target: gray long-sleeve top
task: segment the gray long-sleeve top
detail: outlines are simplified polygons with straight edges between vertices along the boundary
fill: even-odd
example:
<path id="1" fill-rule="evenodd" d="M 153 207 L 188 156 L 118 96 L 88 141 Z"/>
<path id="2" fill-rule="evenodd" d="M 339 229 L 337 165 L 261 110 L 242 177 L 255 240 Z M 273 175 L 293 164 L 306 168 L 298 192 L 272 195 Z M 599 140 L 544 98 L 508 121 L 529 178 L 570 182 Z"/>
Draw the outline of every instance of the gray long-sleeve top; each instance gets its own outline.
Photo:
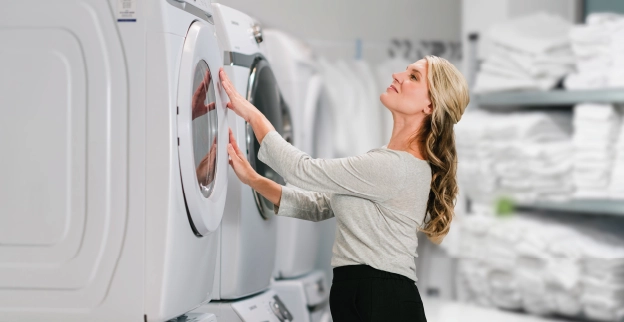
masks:
<path id="1" fill-rule="evenodd" d="M 417 255 L 417 232 L 425 217 L 427 200 L 430 192 L 431 170 L 429 163 L 415 157 L 408 152 L 392 150 L 385 148 L 374 149 L 363 155 L 338 159 L 313 159 L 287 142 L 276 132 L 272 131 L 266 135 L 262 142 L 258 157 L 279 174 L 289 183 L 306 191 L 283 187 L 278 215 L 313 221 L 320 221 L 336 216 L 337 228 L 331 264 L 334 267 L 365 264 L 378 269 L 399 274 L 417 281 L 414 259 Z"/>

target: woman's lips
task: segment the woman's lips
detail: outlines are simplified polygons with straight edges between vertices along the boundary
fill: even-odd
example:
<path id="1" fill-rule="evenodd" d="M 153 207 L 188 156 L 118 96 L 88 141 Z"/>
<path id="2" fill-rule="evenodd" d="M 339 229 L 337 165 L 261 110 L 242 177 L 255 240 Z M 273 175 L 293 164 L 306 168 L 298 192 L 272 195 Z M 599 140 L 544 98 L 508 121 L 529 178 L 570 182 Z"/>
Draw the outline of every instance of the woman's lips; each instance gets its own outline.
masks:
<path id="1" fill-rule="evenodd" d="M 398 92 L 398 90 L 392 85 L 391 85 L 387 88 L 390 89 L 396 92 L 397 94 Z"/>

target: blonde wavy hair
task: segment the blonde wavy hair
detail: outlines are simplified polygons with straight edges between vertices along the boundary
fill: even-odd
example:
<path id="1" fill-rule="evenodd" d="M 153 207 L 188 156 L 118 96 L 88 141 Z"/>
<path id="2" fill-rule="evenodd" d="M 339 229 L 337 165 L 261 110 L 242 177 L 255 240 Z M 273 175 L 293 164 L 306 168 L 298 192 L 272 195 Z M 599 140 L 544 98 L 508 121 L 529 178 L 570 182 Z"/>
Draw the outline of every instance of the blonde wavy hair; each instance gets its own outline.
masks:
<path id="1" fill-rule="evenodd" d="M 434 56 L 425 56 L 428 66 L 428 75 L 427 79 L 430 99 L 432 104 L 432 113 L 425 118 L 419 130 L 414 136 L 409 145 L 416 144 L 425 158 L 430 164 L 432 172 L 431 188 L 427 204 L 428 218 L 420 229 L 433 242 L 439 243 L 449 231 L 454 214 L 454 208 L 458 189 L 456 176 L 457 166 L 457 156 L 455 144 L 454 126 L 461 118 L 470 99 L 467 83 L 460 71 L 452 64 L 445 59 Z"/>

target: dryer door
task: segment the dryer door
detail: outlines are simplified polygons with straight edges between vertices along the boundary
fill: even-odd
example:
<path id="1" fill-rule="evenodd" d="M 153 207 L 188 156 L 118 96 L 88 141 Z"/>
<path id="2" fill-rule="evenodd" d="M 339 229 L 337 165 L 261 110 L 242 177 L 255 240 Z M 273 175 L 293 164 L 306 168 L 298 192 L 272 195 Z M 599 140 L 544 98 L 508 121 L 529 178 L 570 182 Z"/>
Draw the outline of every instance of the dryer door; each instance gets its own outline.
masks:
<path id="1" fill-rule="evenodd" d="M 248 87 L 247 99 L 259 109 L 267 118 L 279 133 L 289 141 L 292 134 L 290 128 L 290 120 L 288 116 L 288 110 L 282 98 L 274 75 L 267 61 L 263 59 L 257 59 L 251 70 Z M 261 175 L 278 183 L 283 185 L 286 183 L 279 174 L 258 159 L 257 155 L 260 149 L 260 145 L 256 138 L 251 126 L 247 123 L 247 149 L 248 159 L 253 168 Z M 254 190 L 254 195 L 259 212 L 263 218 L 268 219 L 273 213 L 273 204 Z M 288 133 L 284 132 L 288 129 Z"/>
<path id="2" fill-rule="evenodd" d="M 226 107 L 222 100 L 223 94 L 221 85 L 218 79 L 219 68 L 222 67 L 222 60 L 213 27 L 202 22 L 195 22 L 189 29 L 185 42 L 182 56 L 178 92 L 178 146 L 181 177 L 189 220 L 197 236 L 203 236 L 215 230 L 220 223 L 223 213 L 227 188 L 227 174 L 228 158 L 227 151 L 228 129 L 226 119 Z"/>

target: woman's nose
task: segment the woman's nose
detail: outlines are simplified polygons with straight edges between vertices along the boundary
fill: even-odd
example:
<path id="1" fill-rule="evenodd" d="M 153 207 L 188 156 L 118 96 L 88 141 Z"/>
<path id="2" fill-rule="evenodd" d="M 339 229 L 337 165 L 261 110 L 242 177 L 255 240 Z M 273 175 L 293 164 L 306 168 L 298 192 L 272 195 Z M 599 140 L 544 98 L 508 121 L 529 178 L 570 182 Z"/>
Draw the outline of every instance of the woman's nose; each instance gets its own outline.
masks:
<path id="1" fill-rule="evenodd" d="M 395 82 L 400 83 L 399 78 L 399 74 L 397 73 L 393 73 L 392 75 L 393 81 L 397 81 Z"/>

